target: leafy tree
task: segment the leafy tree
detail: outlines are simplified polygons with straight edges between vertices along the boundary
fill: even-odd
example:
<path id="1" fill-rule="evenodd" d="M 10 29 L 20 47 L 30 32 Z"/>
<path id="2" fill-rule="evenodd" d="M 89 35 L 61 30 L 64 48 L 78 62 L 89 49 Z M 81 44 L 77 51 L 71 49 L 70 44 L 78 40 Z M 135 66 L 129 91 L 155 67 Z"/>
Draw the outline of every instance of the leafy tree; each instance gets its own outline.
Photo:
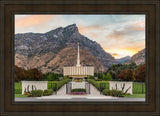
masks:
<path id="1" fill-rule="evenodd" d="M 133 73 L 134 72 L 130 69 L 126 69 L 128 70 L 123 70 L 118 76 L 119 79 L 129 81 L 134 80 Z"/>
<path id="2" fill-rule="evenodd" d="M 124 70 L 130 69 L 134 71 L 135 71 L 137 67 L 136 63 L 133 63 L 129 64 L 114 64 L 110 67 L 109 68 L 106 73 L 110 73 L 111 74 L 113 79 L 118 79 L 118 75 Z"/>
<path id="3" fill-rule="evenodd" d="M 40 71 L 36 68 L 32 69 L 30 69 L 30 74 L 32 79 L 35 80 L 39 80 L 43 79 L 43 75 L 41 71 Z"/>
<path id="4" fill-rule="evenodd" d="M 43 79 L 43 75 L 42 72 L 37 69 L 37 68 L 26 70 L 22 68 L 15 65 L 15 81 L 26 80 L 39 80 Z"/>
<path id="5" fill-rule="evenodd" d="M 134 76 L 136 81 L 140 81 L 144 82 L 145 80 L 146 75 L 145 72 L 145 64 L 141 65 L 136 69 L 135 74 Z"/>
<path id="6" fill-rule="evenodd" d="M 107 73 L 107 80 L 112 80 L 112 75 L 109 73 Z"/>
<path id="7" fill-rule="evenodd" d="M 61 74 L 57 74 L 52 72 L 47 76 L 47 80 L 51 81 L 52 79 L 52 81 L 54 80 L 58 81 L 56 80 L 59 80 L 59 76 L 60 78 Z"/>
<path id="8" fill-rule="evenodd" d="M 103 74 L 103 78 L 101 79 L 106 80 L 112 80 L 112 77 L 110 73 L 105 74 L 107 75 Z"/>
<path id="9" fill-rule="evenodd" d="M 102 79 L 103 77 L 103 73 L 94 73 L 94 76 L 97 77 L 99 78 L 97 79 Z"/>

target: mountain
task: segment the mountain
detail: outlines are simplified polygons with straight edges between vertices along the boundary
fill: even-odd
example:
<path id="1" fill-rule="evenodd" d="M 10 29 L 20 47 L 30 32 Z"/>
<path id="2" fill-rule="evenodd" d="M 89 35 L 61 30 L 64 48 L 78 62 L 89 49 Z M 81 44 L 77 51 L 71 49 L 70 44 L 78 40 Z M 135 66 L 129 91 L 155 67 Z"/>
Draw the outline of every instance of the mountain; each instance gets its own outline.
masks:
<path id="1" fill-rule="evenodd" d="M 145 63 L 145 48 L 143 49 L 131 57 L 129 61 L 125 62 L 127 63 L 130 63 L 135 62 L 137 65 Z"/>
<path id="2" fill-rule="evenodd" d="M 131 57 L 129 56 L 125 56 L 127 57 L 123 57 L 115 60 L 119 63 L 124 63 L 130 60 Z"/>
<path id="3" fill-rule="evenodd" d="M 66 27 L 60 27 L 54 30 L 52 30 L 46 33 L 31 33 L 15 34 L 15 65 L 27 69 L 32 68 L 36 68 L 40 69 L 43 73 L 52 71 L 58 73 L 62 73 L 62 70 L 63 66 L 74 66 L 76 65 L 77 53 L 77 44 L 79 41 L 80 52 L 80 56 L 81 64 L 84 65 L 91 65 L 95 67 L 96 72 L 104 71 L 108 70 L 106 69 L 113 64 L 117 63 L 115 59 L 109 53 L 105 52 L 101 46 L 96 42 L 91 40 L 84 36 L 79 33 L 78 28 L 75 23 Z"/>

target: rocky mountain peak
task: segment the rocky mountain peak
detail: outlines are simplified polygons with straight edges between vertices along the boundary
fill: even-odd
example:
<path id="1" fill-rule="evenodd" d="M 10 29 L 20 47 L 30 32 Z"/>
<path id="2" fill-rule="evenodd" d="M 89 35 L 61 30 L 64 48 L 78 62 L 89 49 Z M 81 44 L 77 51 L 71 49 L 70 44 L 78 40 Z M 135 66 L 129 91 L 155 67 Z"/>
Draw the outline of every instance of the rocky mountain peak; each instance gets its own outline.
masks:
<path id="1" fill-rule="evenodd" d="M 68 25 L 68 26 L 64 28 L 64 31 L 71 32 L 78 32 L 78 26 L 77 28 L 76 24 L 70 24 L 72 25 Z"/>

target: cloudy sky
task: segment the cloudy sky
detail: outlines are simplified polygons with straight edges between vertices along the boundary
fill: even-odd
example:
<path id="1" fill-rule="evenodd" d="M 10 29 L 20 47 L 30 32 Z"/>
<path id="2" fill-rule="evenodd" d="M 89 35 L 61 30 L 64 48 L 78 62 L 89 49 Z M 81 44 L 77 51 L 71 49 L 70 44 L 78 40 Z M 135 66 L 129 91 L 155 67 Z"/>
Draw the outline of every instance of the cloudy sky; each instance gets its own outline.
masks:
<path id="1" fill-rule="evenodd" d="M 38 33 L 44 33 L 57 28 L 60 27 L 64 27 L 72 24 L 76 24 L 78 28 L 80 33 L 85 36 L 92 40 L 97 42 L 102 46 L 105 51 L 111 54 L 116 58 L 120 58 L 128 55 L 131 56 L 133 55 L 144 48 L 145 48 L 145 15 L 15 15 L 15 34 L 20 33 L 25 33 L 29 32 Z"/>

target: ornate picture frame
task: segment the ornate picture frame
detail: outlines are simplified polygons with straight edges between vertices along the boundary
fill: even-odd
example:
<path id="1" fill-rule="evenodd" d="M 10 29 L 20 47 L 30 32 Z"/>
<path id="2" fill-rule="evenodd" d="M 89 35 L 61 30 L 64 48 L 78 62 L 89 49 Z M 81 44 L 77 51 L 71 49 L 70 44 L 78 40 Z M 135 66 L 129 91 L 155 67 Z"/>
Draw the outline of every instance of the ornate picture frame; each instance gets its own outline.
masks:
<path id="1" fill-rule="evenodd" d="M 126 1 L 119 0 L 119 1 L 110 0 L 100 1 L 94 0 L 78 1 L 48 0 L 44 1 L 40 0 L 30 1 L 26 0 L 18 1 L 14 0 L 10 1 L 6 0 L 1 0 L 1 24 L 0 55 L 1 53 L 0 62 L 0 80 L 1 84 L 0 88 L 1 92 L 0 99 L 1 97 L 1 115 L 55 115 L 99 115 L 127 115 L 131 114 L 136 115 L 156 115 L 160 115 L 160 109 L 159 105 L 160 103 L 159 86 L 160 82 L 159 67 L 159 54 L 160 48 L 159 32 L 160 9 L 159 11 L 160 4 L 158 0 L 136 1 L 138 0 L 130 1 L 132 0 Z M 14 14 L 24 14 L 22 13 L 29 14 L 91 14 L 146 14 L 146 76 L 147 74 L 146 81 L 147 89 L 145 102 L 83 102 L 35 102 L 23 102 L 19 103 L 14 101 L 14 94 L 13 96 L 14 88 L 14 33 Z"/>

